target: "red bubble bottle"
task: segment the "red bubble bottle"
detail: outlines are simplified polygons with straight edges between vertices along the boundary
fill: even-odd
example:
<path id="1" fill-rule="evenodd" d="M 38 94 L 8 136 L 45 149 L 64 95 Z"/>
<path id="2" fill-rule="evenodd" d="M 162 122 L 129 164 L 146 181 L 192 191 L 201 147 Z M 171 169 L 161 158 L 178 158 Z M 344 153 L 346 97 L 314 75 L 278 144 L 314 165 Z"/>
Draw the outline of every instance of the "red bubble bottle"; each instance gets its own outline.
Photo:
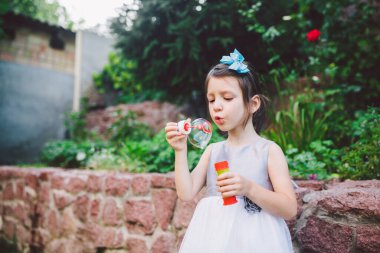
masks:
<path id="1" fill-rule="evenodd" d="M 218 176 L 224 173 L 229 171 L 229 166 L 228 161 L 222 161 L 214 164 L 214 166 Z M 237 201 L 236 196 L 233 196 L 229 197 L 223 198 L 223 205 L 229 205 L 237 203 Z"/>

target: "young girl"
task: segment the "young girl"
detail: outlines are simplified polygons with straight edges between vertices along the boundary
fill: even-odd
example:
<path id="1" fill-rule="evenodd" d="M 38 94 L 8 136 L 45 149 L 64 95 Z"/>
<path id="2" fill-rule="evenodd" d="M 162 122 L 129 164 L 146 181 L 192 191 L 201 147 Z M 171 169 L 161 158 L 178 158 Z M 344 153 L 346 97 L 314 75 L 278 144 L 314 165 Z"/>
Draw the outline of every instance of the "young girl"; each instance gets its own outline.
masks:
<path id="1" fill-rule="evenodd" d="M 254 78 L 252 69 L 247 66 L 242 55 L 235 49 L 234 53 L 223 57 L 220 64 L 213 67 L 208 74 L 205 82 L 209 111 L 213 121 L 221 131 L 229 132 L 227 140 L 209 145 L 204 152 L 198 164 L 190 174 L 188 166 L 186 135 L 179 134 L 177 124 L 173 122 L 167 123 L 165 130 L 167 141 L 175 151 L 175 180 L 178 197 L 184 201 L 192 200 L 205 185 L 206 191 L 205 197 L 199 201 L 180 248 L 180 253 L 281 253 L 292 252 L 292 244 L 289 232 L 284 219 L 291 219 L 296 215 L 297 203 L 289 175 L 286 159 L 280 147 L 273 142 L 261 137 L 259 133 L 263 126 L 266 100 Z M 228 161 L 230 171 L 218 176 L 215 171 L 214 164 L 224 160 Z M 223 205 L 223 198 L 237 196 L 238 203 L 230 205 Z"/>

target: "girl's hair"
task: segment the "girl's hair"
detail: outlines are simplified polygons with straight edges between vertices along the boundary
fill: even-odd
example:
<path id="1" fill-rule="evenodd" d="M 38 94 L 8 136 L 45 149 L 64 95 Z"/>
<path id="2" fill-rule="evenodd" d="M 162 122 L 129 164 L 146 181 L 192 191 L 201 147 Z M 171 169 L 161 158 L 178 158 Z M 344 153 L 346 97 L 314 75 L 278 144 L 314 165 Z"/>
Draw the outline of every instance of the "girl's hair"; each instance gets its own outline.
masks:
<path id="1" fill-rule="evenodd" d="M 209 81 L 211 77 L 217 78 L 228 77 L 232 77 L 236 78 L 242 91 L 244 104 L 246 107 L 246 113 L 247 115 L 243 125 L 247 125 L 249 117 L 249 109 L 248 111 L 250 101 L 253 96 L 258 95 L 261 101 L 259 109 L 253 113 L 252 118 L 252 123 L 255 129 L 258 134 L 264 129 L 266 120 L 266 111 L 268 106 L 269 100 L 267 97 L 262 94 L 262 90 L 257 79 L 254 74 L 252 67 L 246 62 L 242 62 L 248 66 L 249 72 L 242 74 L 228 68 L 229 66 L 225 64 L 218 64 L 211 68 L 209 72 L 206 77 L 205 84 L 206 95 Z"/>

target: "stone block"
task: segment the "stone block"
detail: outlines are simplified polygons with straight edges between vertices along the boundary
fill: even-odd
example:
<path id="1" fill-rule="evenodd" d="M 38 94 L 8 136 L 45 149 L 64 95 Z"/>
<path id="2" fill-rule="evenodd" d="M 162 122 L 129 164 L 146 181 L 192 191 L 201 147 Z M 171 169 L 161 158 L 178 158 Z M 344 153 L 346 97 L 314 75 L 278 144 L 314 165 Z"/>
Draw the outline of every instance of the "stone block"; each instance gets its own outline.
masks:
<path id="1" fill-rule="evenodd" d="M 64 192 L 54 192 L 53 195 L 55 205 L 58 209 L 62 209 L 66 207 L 71 204 L 74 200 L 74 197 L 69 194 L 68 194 Z"/>
<path id="2" fill-rule="evenodd" d="M 360 225 L 356 227 L 356 237 L 357 235 L 356 244 L 356 251 L 354 252 L 367 253 L 378 253 L 380 250 L 380 225 L 378 224 L 369 224 L 367 225 Z"/>
<path id="3" fill-rule="evenodd" d="M 102 216 L 103 223 L 106 225 L 117 226 L 121 224 L 122 223 L 121 216 L 121 211 L 116 202 L 113 198 L 106 198 L 104 202 L 104 204 Z"/>
<path id="4" fill-rule="evenodd" d="M 296 234 L 299 244 L 299 246 L 302 252 L 341 253 L 350 253 L 353 246 L 353 235 L 354 237 L 353 229 L 347 225 L 340 224 L 330 220 L 324 220 L 316 216 L 312 216 L 308 218 L 305 226 L 299 230 Z"/>
<path id="5" fill-rule="evenodd" d="M 82 195 L 77 197 L 73 204 L 73 211 L 77 218 L 78 218 L 82 221 L 85 222 L 87 219 L 89 208 L 89 197 L 86 195 Z"/>
<path id="6" fill-rule="evenodd" d="M 134 175 L 131 182 L 132 191 L 134 195 L 141 195 L 143 196 L 148 194 L 150 190 L 151 183 L 151 179 L 149 175 Z"/>
<path id="7" fill-rule="evenodd" d="M 175 191 L 170 189 L 154 189 L 152 192 L 152 200 L 155 207 L 156 212 L 160 226 L 163 230 L 167 230 L 171 220 L 172 219 L 177 198 L 177 195 Z"/>
<path id="8" fill-rule="evenodd" d="M 156 221 L 152 203 L 151 201 L 143 200 L 126 200 L 124 207 L 126 223 L 127 228 L 130 233 L 134 233 L 148 235 L 152 234 L 157 225 L 157 221 Z"/>
<path id="9" fill-rule="evenodd" d="M 165 174 L 161 174 L 155 173 L 157 174 L 152 174 L 152 186 L 155 188 L 168 188 L 175 189 L 175 184 L 174 175 L 173 173 Z"/>
<path id="10" fill-rule="evenodd" d="M 144 240 L 136 238 L 129 238 L 126 243 L 126 248 L 128 253 L 148 253 L 148 250 L 146 242 Z"/>
<path id="11" fill-rule="evenodd" d="M 173 222 L 174 227 L 178 229 L 187 228 L 190 222 L 194 212 L 196 205 L 195 201 L 188 201 L 186 202 L 178 199 L 174 215 Z"/>
<path id="12" fill-rule="evenodd" d="M 130 178 L 128 177 L 122 177 L 114 175 L 110 175 L 106 177 L 105 182 L 105 191 L 107 195 L 119 196 L 123 196 L 125 194 L 129 187 L 130 182 Z"/>
<path id="13" fill-rule="evenodd" d="M 151 252 L 154 253 L 172 253 L 174 249 L 175 245 L 175 240 L 176 240 L 175 236 L 171 233 L 163 233 L 155 240 L 152 246 Z"/>

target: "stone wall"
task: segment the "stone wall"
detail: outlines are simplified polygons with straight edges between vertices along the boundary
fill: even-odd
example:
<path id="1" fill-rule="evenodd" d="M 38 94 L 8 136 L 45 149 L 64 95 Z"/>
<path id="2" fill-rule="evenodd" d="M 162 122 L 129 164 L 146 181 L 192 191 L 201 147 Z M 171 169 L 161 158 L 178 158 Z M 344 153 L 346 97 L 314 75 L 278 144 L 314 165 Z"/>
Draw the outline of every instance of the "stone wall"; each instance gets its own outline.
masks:
<path id="1" fill-rule="evenodd" d="M 176 252 L 191 218 L 198 198 L 191 202 L 180 201 L 176 196 L 173 174 L 136 174 L 71 170 L 65 170 L 54 168 L 38 169 L 28 168 L 23 169 L 3 166 L 0 170 L 0 240 L 14 241 L 24 252 L 87 253 L 101 252 L 106 253 L 151 253 Z M 297 182 L 303 187 L 296 190 L 300 204 L 297 219 L 288 222 L 294 240 L 295 252 L 375 252 L 380 246 L 380 207 L 379 196 L 380 182 L 374 180 L 361 182 L 336 184 L 326 184 L 322 182 Z"/>

